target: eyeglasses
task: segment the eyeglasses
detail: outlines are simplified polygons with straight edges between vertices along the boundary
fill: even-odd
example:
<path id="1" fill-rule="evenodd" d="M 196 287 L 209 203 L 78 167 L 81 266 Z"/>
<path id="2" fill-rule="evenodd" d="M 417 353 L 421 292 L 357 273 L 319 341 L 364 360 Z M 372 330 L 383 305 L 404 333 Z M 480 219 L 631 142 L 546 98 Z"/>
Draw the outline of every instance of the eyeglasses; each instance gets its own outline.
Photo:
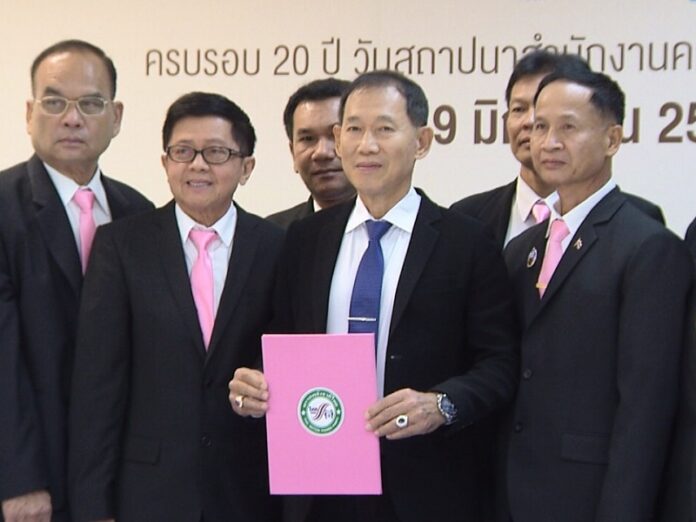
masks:
<path id="1" fill-rule="evenodd" d="M 196 149 L 187 145 L 173 145 L 166 148 L 166 154 L 168 158 L 175 162 L 182 163 L 194 162 L 196 155 L 200 154 L 206 163 L 215 165 L 225 163 L 232 157 L 237 157 L 242 158 L 246 156 L 243 153 L 237 150 L 221 146 L 212 146 L 201 149 Z"/>
<path id="2" fill-rule="evenodd" d="M 40 104 L 44 112 L 49 115 L 63 115 L 71 104 L 75 104 L 80 112 L 83 116 L 95 116 L 103 114 L 107 105 L 111 101 L 98 96 L 86 96 L 75 99 L 70 99 L 60 96 L 45 96 L 35 101 Z"/>

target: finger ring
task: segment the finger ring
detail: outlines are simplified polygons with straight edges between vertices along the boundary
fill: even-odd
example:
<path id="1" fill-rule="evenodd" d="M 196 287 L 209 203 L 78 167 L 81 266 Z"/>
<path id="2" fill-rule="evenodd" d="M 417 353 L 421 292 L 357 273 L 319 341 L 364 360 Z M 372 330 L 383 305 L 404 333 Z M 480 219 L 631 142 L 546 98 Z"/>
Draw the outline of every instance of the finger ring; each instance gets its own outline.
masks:
<path id="1" fill-rule="evenodd" d="M 234 398 L 235 402 L 239 409 L 243 409 L 245 397 L 243 395 L 239 395 Z"/>
<path id="2" fill-rule="evenodd" d="M 409 422 L 408 416 L 404 414 L 397 416 L 395 420 L 395 423 L 398 428 L 402 429 L 407 427 Z"/>

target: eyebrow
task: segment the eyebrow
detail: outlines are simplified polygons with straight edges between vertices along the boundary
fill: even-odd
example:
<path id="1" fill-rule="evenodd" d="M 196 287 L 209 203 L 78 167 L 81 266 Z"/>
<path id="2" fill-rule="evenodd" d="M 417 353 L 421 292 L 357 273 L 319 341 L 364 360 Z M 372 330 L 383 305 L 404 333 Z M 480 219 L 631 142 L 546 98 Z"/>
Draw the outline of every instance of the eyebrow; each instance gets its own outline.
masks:
<path id="1" fill-rule="evenodd" d="M 66 97 L 60 90 L 50 86 L 47 86 L 44 90 L 42 94 L 43 96 L 47 95 L 52 96 L 59 96 Z M 89 93 L 78 97 L 78 98 L 95 97 L 100 97 L 106 99 L 108 99 L 98 92 L 92 92 L 94 93 Z"/>

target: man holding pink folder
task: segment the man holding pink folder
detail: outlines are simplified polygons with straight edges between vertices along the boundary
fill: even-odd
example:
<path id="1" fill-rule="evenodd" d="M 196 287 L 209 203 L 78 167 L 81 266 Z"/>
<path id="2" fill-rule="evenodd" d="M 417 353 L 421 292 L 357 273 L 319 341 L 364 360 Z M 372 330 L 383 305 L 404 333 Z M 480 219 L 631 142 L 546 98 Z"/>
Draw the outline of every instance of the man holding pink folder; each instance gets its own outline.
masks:
<path id="1" fill-rule="evenodd" d="M 359 198 L 316 214 L 291 226 L 281 259 L 276 292 L 277 331 L 284 333 L 373 333 L 376 346 L 377 401 L 365 411 L 366 429 L 379 437 L 383 495 L 289 497 L 289 521 L 385 521 L 422 522 L 428 520 L 481 522 L 493 492 L 480 488 L 478 450 L 481 444 L 477 423 L 505 405 L 513 398 L 517 380 L 517 329 L 508 279 L 499 250 L 477 222 L 437 206 L 411 184 L 415 162 L 428 154 L 434 132 L 427 126 L 428 102 L 420 87 L 399 73 L 378 71 L 358 76 L 341 100 L 340 123 L 334 129 L 337 151 Z M 273 388 L 259 371 L 240 368 L 230 383 L 230 398 L 234 411 L 243 416 L 264 416 Z"/>

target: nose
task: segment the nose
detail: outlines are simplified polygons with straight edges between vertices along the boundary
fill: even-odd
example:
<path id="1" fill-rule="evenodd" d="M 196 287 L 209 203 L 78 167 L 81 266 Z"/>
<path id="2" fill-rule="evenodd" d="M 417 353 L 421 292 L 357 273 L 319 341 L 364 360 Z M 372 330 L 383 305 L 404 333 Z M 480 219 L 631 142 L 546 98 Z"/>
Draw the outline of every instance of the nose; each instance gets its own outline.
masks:
<path id="1" fill-rule="evenodd" d="M 197 151 L 194 156 L 194 158 L 190 161 L 189 166 L 190 169 L 200 171 L 204 171 L 209 169 L 209 165 L 204 159 L 201 151 Z"/>
<path id="2" fill-rule="evenodd" d="M 329 160 L 334 158 L 336 154 L 335 151 L 335 143 L 333 139 L 329 139 L 325 137 L 321 137 L 317 142 L 317 144 L 312 154 L 312 158 L 316 160 Z"/>
<path id="3" fill-rule="evenodd" d="M 534 113 L 533 108 L 530 107 L 525 113 L 523 116 L 523 121 L 522 125 L 525 130 L 531 130 L 533 126 L 534 120 Z"/>
<path id="4" fill-rule="evenodd" d="M 84 123 L 84 117 L 80 112 L 78 108 L 75 100 L 69 100 L 65 112 L 62 117 L 62 121 L 64 125 L 71 127 L 81 127 Z"/>
<path id="5" fill-rule="evenodd" d="M 549 151 L 561 148 L 563 143 L 557 138 L 557 134 L 553 129 L 549 129 L 543 136 L 541 146 L 542 150 Z"/>
<path id="6" fill-rule="evenodd" d="M 377 153 L 379 149 L 377 142 L 372 132 L 368 130 L 364 132 L 360 140 L 359 145 L 358 152 L 365 154 L 372 154 Z"/>

